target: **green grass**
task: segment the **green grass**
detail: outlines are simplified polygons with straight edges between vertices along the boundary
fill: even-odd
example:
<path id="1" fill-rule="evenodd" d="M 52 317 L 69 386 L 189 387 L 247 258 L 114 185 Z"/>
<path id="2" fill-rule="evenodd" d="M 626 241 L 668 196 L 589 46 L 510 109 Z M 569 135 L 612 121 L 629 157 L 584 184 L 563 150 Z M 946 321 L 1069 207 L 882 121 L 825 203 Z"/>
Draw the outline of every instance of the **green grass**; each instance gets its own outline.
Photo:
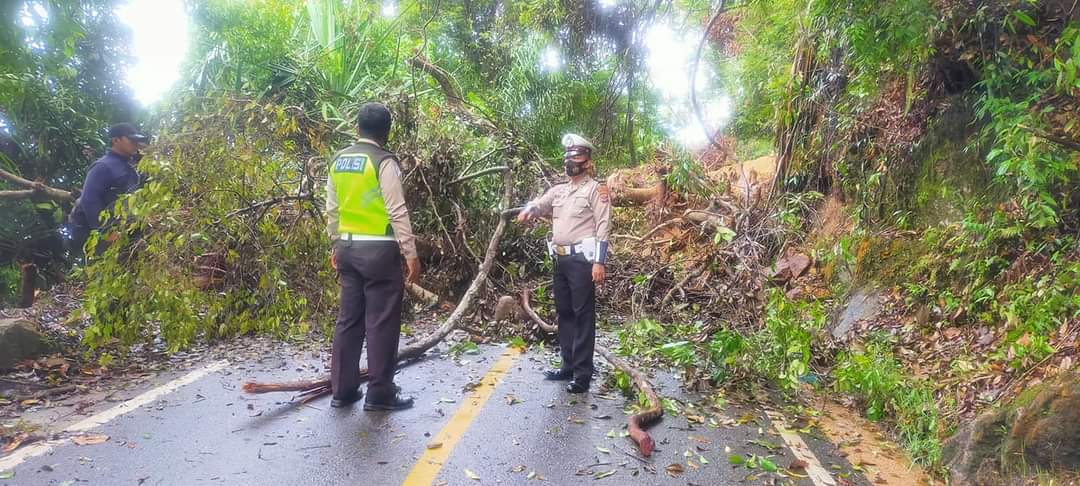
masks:
<path id="1" fill-rule="evenodd" d="M 937 404 L 929 385 L 907 376 L 891 351 L 891 344 L 879 337 L 871 340 L 864 351 L 845 352 L 841 354 L 832 373 L 835 380 L 835 387 L 838 391 L 854 395 L 864 405 L 866 416 L 875 421 L 883 421 L 889 424 L 897 434 L 900 442 L 909 452 L 915 461 L 930 468 L 937 467 L 941 459 L 941 442 L 938 434 L 940 419 Z"/>

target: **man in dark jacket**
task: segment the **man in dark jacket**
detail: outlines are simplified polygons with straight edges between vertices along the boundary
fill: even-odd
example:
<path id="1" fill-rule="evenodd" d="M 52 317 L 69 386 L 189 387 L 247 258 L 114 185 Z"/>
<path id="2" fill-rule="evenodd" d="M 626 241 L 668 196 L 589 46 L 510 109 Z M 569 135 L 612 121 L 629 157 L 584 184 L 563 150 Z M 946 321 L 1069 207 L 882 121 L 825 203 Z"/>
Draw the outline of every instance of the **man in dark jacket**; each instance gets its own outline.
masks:
<path id="1" fill-rule="evenodd" d="M 90 165 L 82 192 L 69 218 L 71 237 L 71 251 L 73 255 L 82 255 L 83 247 L 91 231 L 103 229 L 103 224 L 108 218 L 102 218 L 102 211 L 111 210 L 115 202 L 120 195 L 134 191 L 140 185 L 140 177 L 134 166 L 140 157 L 139 149 L 147 143 L 147 137 L 141 134 L 133 124 L 121 123 L 110 127 L 111 149 L 102 157 Z"/>

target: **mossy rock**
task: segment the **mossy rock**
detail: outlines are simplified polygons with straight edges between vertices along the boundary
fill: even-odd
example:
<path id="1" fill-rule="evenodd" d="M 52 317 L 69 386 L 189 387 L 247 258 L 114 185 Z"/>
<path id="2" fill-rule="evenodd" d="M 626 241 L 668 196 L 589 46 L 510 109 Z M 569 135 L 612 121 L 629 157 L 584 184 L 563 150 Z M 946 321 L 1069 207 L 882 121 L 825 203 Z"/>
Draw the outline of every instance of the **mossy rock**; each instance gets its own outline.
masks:
<path id="1" fill-rule="evenodd" d="M 1052 381 L 1027 390 L 1009 404 L 987 413 L 961 429 L 944 444 L 943 457 L 953 485 L 1016 484 L 1038 473 L 1061 473 L 1072 474 L 1080 470 L 1080 375 L 1066 372 Z"/>
<path id="2" fill-rule="evenodd" d="M 0 370 L 6 370 L 11 369 L 22 360 L 36 358 L 54 351 L 55 346 L 41 331 L 38 325 L 30 320 L 17 318 L 13 319 L 0 319 Z"/>
<path id="3" fill-rule="evenodd" d="M 1002 198 L 993 190 L 991 169 L 985 160 L 990 147 L 979 140 L 979 131 L 982 125 L 976 117 L 971 99 L 960 98 L 934 120 L 925 136 L 918 144 L 913 154 L 917 166 L 912 187 L 905 204 L 913 213 L 915 225 L 930 226 L 958 221 L 962 219 L 967 210 Z"/>

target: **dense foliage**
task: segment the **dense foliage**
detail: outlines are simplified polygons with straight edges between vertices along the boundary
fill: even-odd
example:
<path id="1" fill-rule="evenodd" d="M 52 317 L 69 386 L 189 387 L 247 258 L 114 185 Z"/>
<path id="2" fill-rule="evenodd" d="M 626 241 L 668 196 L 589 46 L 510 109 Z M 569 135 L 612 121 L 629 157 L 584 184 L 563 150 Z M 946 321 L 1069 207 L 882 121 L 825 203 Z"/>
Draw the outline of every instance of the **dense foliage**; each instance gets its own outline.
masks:
<path id="1" fill-rule="evenodd" d="M 132 121 L 138 110 L 125 81 L 124 68 L 130 61 L 130 43 L 128 31 L 111 12 L 121 1 L 107 0 L 74 2 L 25 0 L 4 2 L 0 14 L 0 168 L 30 180 L 39 180 L 51 186 L 67 189 L 79 187 L 90 162 L 100 156 L 105 146 L 105 128 L 115 121 Z M 62 207 L 50 200 L 0 199 L 0 268 L 14 268 L 14 263 L 33 261 L 49 271 L 54 281 L 62 271 L 63 250 L 57 230 L 69 207 Z M 0 278 L 0 305 L 5 301 L 5 287 L 14 283 L 6 279 L 6 269 Z M 0 182 L 0 190 L 9 188 L 6 182 Z"/>

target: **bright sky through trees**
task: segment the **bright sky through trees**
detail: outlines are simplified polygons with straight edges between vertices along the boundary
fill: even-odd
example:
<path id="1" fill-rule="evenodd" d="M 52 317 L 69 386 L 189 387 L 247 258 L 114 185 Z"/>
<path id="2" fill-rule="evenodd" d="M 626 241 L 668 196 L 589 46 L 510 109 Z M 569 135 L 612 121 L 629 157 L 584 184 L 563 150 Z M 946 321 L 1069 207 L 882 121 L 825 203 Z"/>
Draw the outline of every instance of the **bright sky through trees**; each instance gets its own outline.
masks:
<path id="1" fill-rule="evenodd" d="M 138 100 L 145 105 L 155 103 L 170 89 L 178 77 L 180 66 L 189 43 L 187 15 L 182 0 L 131 0 L 128 4 L 118 9 L 117 14 L 133 30 L 133 45 L 137 61 L 128 69 L 128 80 Z M 666 120 L 667 129 L 680 143 L 689 148 L 698 148 L 708 142 L 705 132 L 695 118 L 690 101 L 689 73 L 701 32 L 696 29 L 677 29 L 667 23 L 657 23 L 646 32 L 646 44 L 649 54 L 647 59 L 649 86 L 656 91 L 664 102 L 665 112 L 660 115 Z M 696 84 L 706 121 L 710 129 L 715 130 L 726 124 L 731 117 L 731 100 L 726 96 L 715 96 L 714 75 L 707 62 L 702 62 L 699 70 Z M 549 46 L 542 54 L 541 65 L 548 70 L 560 70 L 564 61 L 557 46 Z M 382 3 L 382 14 L 393 17 L 398 12 L 397 1 L 387 0 Z M 610 6 L 610 1 L 600 3 Z"/>
<path id="2" fill-rule="evenodd" d="M 180 67 L 189 43 L 189 21 L 182 0 L 131 0 L 128 4 L 119 8 L 116 13 L 133 31 L 133 49 L 136 59 L 133 65 L 128 67 L 128 81 L 140 103 L 148 105 L 158 101 L 172 86 L 180 75 Z"/>
<path id="3" fill-rule="evenodd" d="M 700 148 L 708 143 L 708 138 L 693 112 L 690 96 L 690 76 L 698 42 L 702 33 L 700 29 L 675 29 L 667 22 L 655 24 L 646 31 L 645 45 L 648 50 L 647 64 L 652 88 L 657 92 L 666 110 L 661 115 L 666 121 L 668 131 L 686 148 Z M 707 61 L 702 60 L 698 67 L 695 86 L 706 124 L 710 130 L 715 131 L 731 120 L 731 98 L 717 94 L 715 74 Z"/>

